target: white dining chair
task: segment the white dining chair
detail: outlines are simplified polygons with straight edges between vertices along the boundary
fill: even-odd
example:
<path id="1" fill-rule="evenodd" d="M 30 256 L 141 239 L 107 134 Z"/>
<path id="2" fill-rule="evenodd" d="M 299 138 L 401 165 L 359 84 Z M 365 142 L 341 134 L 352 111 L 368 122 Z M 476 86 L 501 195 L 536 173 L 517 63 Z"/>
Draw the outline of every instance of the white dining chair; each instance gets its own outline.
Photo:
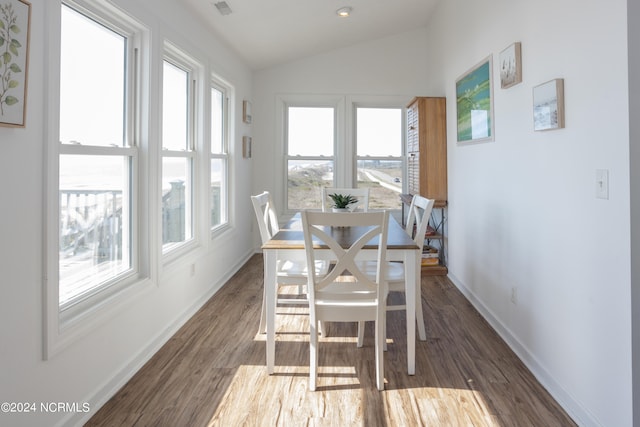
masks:
<path id="1" fill-rule="evenodd" d="M 410 206 L 405 228 L 406 233 L 413 238 L 417 245 L 421 248 L 423 247 L 428 224 L 435 201 L 418 195 L 414 195 Z M 387 262 L 386 273 L 386 280 L 388 284 L 390 292 L 405 292 L 405 283 L 404 264 L 401 262 Z M 421 340 L 426 340 L 426 333 L 422 305 L 421 286 L 417 286 L 415 298 L 416 304 L 416 317 L 418 333 Z M 359 261 L 359 266 L 370 277 L 374 277 L 376 270 L 376 265 L 368 261 Z M 389 304 L 389 300 L 386 307 L 386 311 L 406 310 L 406 304 Z M 359 343 L 363 340 L 364 325 L 360 324 L 358 329 L 359 333 Z M 418 264 L 417 271 L 421 272 L 421 268 Z M 410 296 L 405 295 L 405 300 Z M 386 339 L 384 345 L 386 351 Z"/>
<path id="2" fill-rule="evenodd" d="M 305 293 L 304 288 L 307 284 L 307 263 L 305 259 L 297 260 L 290 260 L 280 259 L 277 265 L 277 279 L 278 289 L 283 286 L 289 286 L 293 285 L 298 287 L 298 294 L 301 298 L 286 298 L 278 295 L 277 304 L 308 305 L 308 300 Z M 262 243 L 266 243 L 271 237 L 279 231 L 278 216 L 271 195 L 266 191 L 258 195 L 251 196 L 252 203 L 256 216 L 261 237 Z M 266 293 L 263 288 L 263 298 L 259 330 L 260 333 L 266 333 L 266 310 L 265 299 Z M 325 261 L 318 261 L 315 265 L 316 274 L 320 276 L 326 274 L 329 267 L 329 262 Z"/>
<path id="3" fill-rule="evenodd" d="M 358 201 L 348 206 L 348 208 L 351 212 L 358 211 L 367 212 L 369 208 L 369 202 L 370 190 L 368 187 L 362 188 L 344 188 L 322 187 L 322 212 L 331 212 L 332 204 L 331 194 L 353 195 Z"/>
<path id="4" fill-rule="evenodd" d="M 301 214 L 307 263 L 311 265 L 321 259 L 331 258 L 335 260 L 333 267 L 324 277 L 311 273 L 308 277 L 308 285 L 310 325 L 310 390 L 315 391 L 317 383 L 318 361 L 318 333 L 315 326 L 320 322 L 350 322 L 375 321 L 375 339 L 376 385 L 378 390 L 384 390 L 384 371 L 383 350 L 386 296 L 388 287 L 384 281 L 388 222 L 388 211 L 346 214 L 323 212 L 303 211 Z M 376 257 L 377 271 L 373 279 L 359 269 L 355 260 L 366 244 L 377 237 L 379 242 Z M 371 227 L 362 236 L 345 248 L 326 230 L 330 227 L 348 227 L 351 226 Z"/>

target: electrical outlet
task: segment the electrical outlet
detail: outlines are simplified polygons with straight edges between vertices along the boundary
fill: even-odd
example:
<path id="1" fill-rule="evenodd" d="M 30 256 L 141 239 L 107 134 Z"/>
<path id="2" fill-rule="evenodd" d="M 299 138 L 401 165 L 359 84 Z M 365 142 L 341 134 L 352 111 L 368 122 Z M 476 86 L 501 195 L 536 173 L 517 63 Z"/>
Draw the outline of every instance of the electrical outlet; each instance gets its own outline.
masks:
<path id="1" fill-rule="evenodd" d="M 511 290 L 511 302 L 515 305 L 519 304 L 518 303 L 517 287 L 512 287 Z"/>
<path id="2" fill-rule="evenodd" d="M 196 268 L 195 263 L 192 263 L 190 266 L 190 273 L 191 277 L 194 277 L 195 275 L 195 270 Z"/>

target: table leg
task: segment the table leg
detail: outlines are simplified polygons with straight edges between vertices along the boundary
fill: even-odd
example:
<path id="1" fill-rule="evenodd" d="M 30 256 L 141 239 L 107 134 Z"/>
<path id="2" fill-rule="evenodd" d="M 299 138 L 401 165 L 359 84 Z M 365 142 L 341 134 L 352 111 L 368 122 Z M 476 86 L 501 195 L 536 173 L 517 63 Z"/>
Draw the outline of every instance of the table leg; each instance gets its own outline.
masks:
<path id="1" fill-rule="evenodd" d="M 416 261 L 416 278 L 417 276 L 416 285 L 415 295 L 416 307 L 416 317 L 418 333 L 418 336 L 421 341 L 426 341 L 426 334 L 425 323 L 423 315 L 422 307 L 421 282 L 421 256 Z"/>
<path id="2" fill-rule="evenodd" d="M 408 375 L 415 375 L 415 366 L 416 314 L 416 298 L 406 298 L 406 314 L 407 338 Z M 405 277 L 405 296 L 416 295 L 416 288 L 419 278 L 418 272 L 416 267 L 417 263 L 416 257 L 421 253 L 416 250 L 406 250 L 404 255 Z"/>
<path id="3" fill-rule="evenodd" d="M 266 310 L 266 361 L 268 374 L 273 374 L 275 361 L 275 316 L 277 292 L 276 293 L 277 286 L 276 281 L 277 271 L 277 255 L 275 250 L 264 250 L 264 279 Z"/>

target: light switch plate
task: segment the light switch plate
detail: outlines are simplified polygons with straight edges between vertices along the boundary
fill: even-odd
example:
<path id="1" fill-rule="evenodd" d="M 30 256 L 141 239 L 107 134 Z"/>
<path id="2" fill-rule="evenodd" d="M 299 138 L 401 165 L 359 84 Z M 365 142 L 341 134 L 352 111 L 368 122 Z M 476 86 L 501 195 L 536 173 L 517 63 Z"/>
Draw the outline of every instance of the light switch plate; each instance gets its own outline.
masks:
<path id="1" fill-rule="evenodd" d="M 609 199 L 608 183 L 609 185 L 609 171 L 605 169 L 596 169 L 596 197 L 602 199 Z"/>

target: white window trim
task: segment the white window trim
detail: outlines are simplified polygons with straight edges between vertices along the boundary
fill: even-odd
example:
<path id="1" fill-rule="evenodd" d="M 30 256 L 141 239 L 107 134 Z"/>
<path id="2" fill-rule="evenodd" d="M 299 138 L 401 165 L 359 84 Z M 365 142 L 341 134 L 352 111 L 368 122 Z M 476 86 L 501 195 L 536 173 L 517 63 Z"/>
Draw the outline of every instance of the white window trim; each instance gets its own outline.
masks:
<path id="1" fill-rule="evenodd" d="M 138 176 L 140 172 L 139 157 L 136 148 L 124 147 L 108 153 L 133 156 L 132 184 L 132 227 L 134 231 L 132 238 L 132 260 L 131 271 L 112 282 L 117 282 L 98 294 L 69 308 L 62 314 L 59 304 L 59 158 L 60 154 L 101 153 L 101 147 L 74 147 L 60 144 L 59 137 L 60 60 L 61 2 L 45 2 L 48 37 L 47 38 L 46 74 L 49 79 L 46 93 L 45 140 L 45 188 L 44 245 L 43 316 L 44 320 L 43 347 L 43 359 L 49 359 L 70 344 L 113 316 L 121 307 L 132 303 L 150 287 L 148 268 L 141 268 L 140 256 L 144 252 L 148 253 L 148 246 L 141 244 L 140 237 L 146 233 L 138 228 L 140 224 L 138 220 L 141 210 L 147 208 L 138 202 Z M 100 23 L 125 35 L 135 36 L 128 41 L 135 40 L 132 51 L 148 48 L 148 29 L 125 13 L 101 2 L 81 0 L 68 0 L 63 2 Z M 127 109 L 127 121 L 133 125 L 127 127 L 127 140 L 133 145 L 143 132 L 136 121 L 148 107 L 135 102 L 135 109 Z M 141 93 L 148 94 L 138 78 L 142 75 L 143 62 L 138 54 L 128 59 L 137 65 L 130 68 L 129 80 L 139 83 L 128 95 L 141 100 Z M 136 67 L 137 76 L 132 75 Z M 127 106 L 133 101 L 129 98 Z"/>
<path id="2" fill-rule="evenodd" d="M 210 219 L 211 214 L 209 210 L 211 205 L 209 198 L 209 191 L 207 191 L 207 197 L 203 199 L 208 201 L 206 208 L 207 212 L 205 218 L 209 219 L 207 222 L 209 227 L 210 240 L 220 235 L 231 227 L 230 202 L 232 192 L 230 179 L 231 175 L 230 171 L 231 167 L 230 144 L 232 132 L 232 120 L 230 111 L 234 111 L 232 107 L 233 92 L 233 87 L 225 80 L 213 73 L 212 72 L 210 80 L 208 93 L 210 97 L 211 88 L 215 88 L 223 93 L 224 100 L 223 113 L 223 123 L 224 129 L 222 145 L 222 149 L 223 153 L 212 153 L 210 145 L 212 136 L 208 135 L 206 139 L 207 143 L 206 151 L 209 155 L 206 168 L 207 176 L 205 182 L 210 183 L 210 169 L 211 159 L 223 159 L 225 162 L 225 185 L 223 197 L 224 198 L 221 223 L 217 225 L 210 224 Z M 211 116 L 211 111 L 207 109 L 209 121 Z M 208 106 L 211 107 L 211 99 L 209 99 Z M 211 126 L 208 126 L 208 132 L 211 132 Z"/>
<path id="3" fill-rule="evenodd" d="M 287 163 L 289 159 L 298 159 L 303 160 L 321 159 L 321 157 L 288 156 L 287 147 L 287 108 L 291 106 L 298 107 L 334 107 L 335 111 L 334 172 L 334 187 L 351 187 L 355 185 L 355 172 L 357 168 L 356 128 L 355 123 L 356 108 L 360 107 L 377 108 L 400 108 L 402 112 L 402 122 L 406 124 L 406 106 L 413 96 L 379 95 L 328 95 L 306 94 L 282 94 L 276 96 L 276 137 L 281 150 L 279 158 L 283 160 L 278 167 L 282 191 L 277 193 L 274 201 L 284 214 L 291 215 L 296 211 L 287 209 L 288 200 Z M 403 191 L 407 191 L 405 187 L 407 182 L 405 142 L 406 138 L 406 129 L 403 125 L 401 158 L 404 172 L 403 180 Z"/>
<path id="4" fill-rule="evenodd" d="M 323 95 L 311 94 L 309 95 L 280 95 L 276 97 L 277 106 L 276 110 L 277 138 L 281 150 L 279 158 L 282 159 L 278 169 L 281 175 L 281 183 L 282 192 L 276 192 L 274 202 L 284 214 L 291 214 L 296 211 L 288 208 L 288 175 L 287 166 L 289 160 L 321 160 L 334 159 L 334 185 L 339 186 L 343 185 L 348 167 L 345 163 L 346 156 L 339 151 L 345 147 L 346 130 L 345 125 L 345 113 L 346 97 L 341 95 Z M 288 156 L 287 129 L 287 111 L 289 107 L 321 107 L 334 108 L 334 139 L 333 156 Z"/>
<path id="5" fill-rule="evenodd" d="M 158 211 L 159 219 L 158 236 L 159 248 L 163 269 L 166 269 L 169 265 L 195 251 L 202 248 L 201 227 L 201 200 L 198 196 L 201 192 L 201 179 L 203 143 L 203 121 L 204 100 L 207 96 L 203 94 L 203 83 L 204 66 L 172 42 L 165 40 L 162 58 L 162 63 L 166 60 L 180 68 L 186 69 L 189 73 L 190 80 L 189 116 L 188 143 L 191 150 L 183 153 L 165 151 L 162 147 L 162 134 L 160 134 L 158 173 L 158 183 L 162 182 L 162 158 L 170 157 L 190 158 L 192 162 L 191 179 L 192 202 L 190 207 L 191 217 L 192 237 L 183 242 L 177 243 L 165 249 L 162 240 L 162 186 L 158 184 Z M 162 106 L 162 75 L 160 79 L 160 106 Z M 162 123 L 162 107 L 160 107 L 160 123 Z"/>
<path id="6" fill-rule="evenodd" d="M 403 193 L 407 192 L 407 182 L 408 178 L 407 173 L 406 144 L 406 106 L 412 97 L 394 96 L 350 96 L 347 100 L 348 105 L 350 106 L 347 120 L 348 134 L 351 135 L 352 144 L 351 145 L 352 151 L 351 155 L 353 160 L 350 173 L 355 178 L 357 167 L 357 162 L 359 159 L 368 160 L 401 160 L 403 173 L 402 184 Z M 397 108 L 401 110 L 402 132 L 402 142 L 401 153 L 399 157 L 387 156 L 357 157 L 357 125 L 356 121 L 357 117 L 356 108 Z"/>

